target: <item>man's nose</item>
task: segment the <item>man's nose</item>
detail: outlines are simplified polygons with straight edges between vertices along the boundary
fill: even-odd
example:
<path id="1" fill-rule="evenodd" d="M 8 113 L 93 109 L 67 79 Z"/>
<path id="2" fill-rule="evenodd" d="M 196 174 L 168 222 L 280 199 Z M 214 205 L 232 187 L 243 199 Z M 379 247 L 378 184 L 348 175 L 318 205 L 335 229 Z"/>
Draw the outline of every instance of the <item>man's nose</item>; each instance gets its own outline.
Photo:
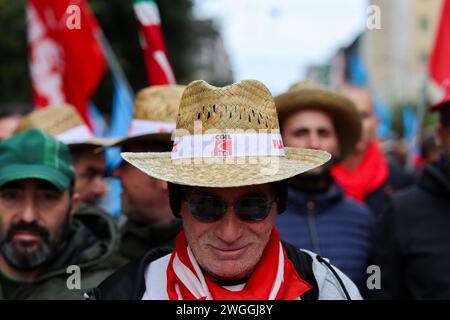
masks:
<path id="1" fill-rule="evenodd" d="M 20 215 L 21 220 L 28 223 L 31 223 L 37 220 L 38 210 L 37 205 L 34 200 L 32 196 L 27 196 L 24 200 L 23 206 L 23 210 L 21 210 Z"/>
<path id="2" fill-rule="evenodd" d="M 232 205 L 228 205 L 227 211 L 222 219 L 217 222 L 216 230 L 216 236 L 224 242 L 230 244 L 234 243 L 240 239 L 243 233 L 243 222 L 239 219 L 235 213 Z"/>
<path id="3" fill-rule="evenodd" d="M 123 162 L 113 170 L 110 174 L 111 177 L 117 178 L 121 178 L 122 173 L 123 169 Z"/>
<path id="4" fill-rule="evenodd" d="M 91 189 L 94 194 L 97 195 L 102 195 L 106 193 L 107 189 L 106 183 L 104 177 L 100 176 L 96 176 L 93 181 L 91 185 Z"/>
<path id="5" fill-rule="evenodd" d="M 309 139 L 309 144 L 308 148 L 313 149 L 320 149 L 320 137 L 316 134 L 310 134 Z"/>

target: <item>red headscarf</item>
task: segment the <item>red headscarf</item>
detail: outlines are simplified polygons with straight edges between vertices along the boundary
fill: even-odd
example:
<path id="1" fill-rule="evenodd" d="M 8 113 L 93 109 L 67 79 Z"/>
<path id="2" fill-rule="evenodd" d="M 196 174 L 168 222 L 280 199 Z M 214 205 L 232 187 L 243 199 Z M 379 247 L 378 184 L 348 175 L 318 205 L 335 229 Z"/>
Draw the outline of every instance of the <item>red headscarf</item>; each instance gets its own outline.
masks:
<path id="1" fill-rule="evenodd" d="M 374 141 L 369 144 L 368 149 L 362 160 L 354 170 L 350 171 L 342 163 L 338 164 L 331 169 L 331 174 L 338 184 L 343 188 L 346 195 L 360 202 L 364 202 L 367 194 L 376 190 L 386 182 L 389 172 L 388 165 L 380 149 L 375 141 Z"/>

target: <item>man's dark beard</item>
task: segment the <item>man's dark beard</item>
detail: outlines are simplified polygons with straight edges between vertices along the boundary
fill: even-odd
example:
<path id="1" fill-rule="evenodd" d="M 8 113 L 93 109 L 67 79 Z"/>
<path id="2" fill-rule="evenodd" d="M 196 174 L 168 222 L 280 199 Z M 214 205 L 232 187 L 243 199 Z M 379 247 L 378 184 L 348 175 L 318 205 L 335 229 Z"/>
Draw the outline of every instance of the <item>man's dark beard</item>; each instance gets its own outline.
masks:
<path id="1" fill-rule="evenodd" d="M 21 271 L 30 271 L 38 268 L 53 258 L 53 257 L 60 247 L 63 239 L 67 237 L 70 227 L 70 217 L 68 214 L 63 224 L 63 229 L 60 237 L 51 241 L 49 232 L 44 228 L 38 225 L 36 222 L 28 223 L 21 221 L 11 226 L 2 240 L 0 244 L 0 251 L 7 263 L 15 269 Z M 15 234 L 20 231 L 26 231 L 37 235 L 41 237 L 42 243 L 38 248 L 31 252 L 25 253 L 17 249 L 12 240 Z M 22 246 L 27 247 L 26 241 L 22 241 Z"/>
<path id="2" fill-rule="evenodd" d="M 320 193 L 325 192 L 333 185 L 333 180 L 329 171 L 329 167 L 325 168 L 319 172 L 306 172 L 289 179 L 289 186 L 301 192 L 314 193 Z"/>

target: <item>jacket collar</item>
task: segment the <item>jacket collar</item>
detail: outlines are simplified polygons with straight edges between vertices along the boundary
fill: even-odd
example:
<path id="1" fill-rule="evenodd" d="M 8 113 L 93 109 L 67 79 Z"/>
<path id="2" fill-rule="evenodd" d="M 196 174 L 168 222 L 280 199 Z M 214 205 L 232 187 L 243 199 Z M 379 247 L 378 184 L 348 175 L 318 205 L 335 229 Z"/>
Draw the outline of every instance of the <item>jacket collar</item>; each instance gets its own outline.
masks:
<path id="1" fill-rule="evenodd" d="M 318 193 L 308 193 L 299 191 L 291 187 L 289 188 L 288 201 L 288 207 L 295 207 L 297 212 L 302 213 L 306 213 L 308 203 L 313 202 L 314 204 L 314 209 L 317 213 L 321 213 L 338 202 L 343 199 L 344 195 L 342 188 L 338 184 L 334 182 L 331 186 L 326 192 Z"/>
<path id="2" fill-rule="evenodd" d="M 424 189 L 430 192 L 441 196 L 448 197 L 450 193 L 450 178 L 443 172 L 442 165 L 441 161 L 437 163 L 430 165 L 425 168 L 419 181 L 419 185 Z"/>

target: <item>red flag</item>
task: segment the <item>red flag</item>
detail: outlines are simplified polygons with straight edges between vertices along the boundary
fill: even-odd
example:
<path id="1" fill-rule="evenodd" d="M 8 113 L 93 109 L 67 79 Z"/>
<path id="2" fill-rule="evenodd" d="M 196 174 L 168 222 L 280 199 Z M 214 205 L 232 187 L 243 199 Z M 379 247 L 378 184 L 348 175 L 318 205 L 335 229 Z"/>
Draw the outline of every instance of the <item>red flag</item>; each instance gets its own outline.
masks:
<path id="1" fill-rule="evenodd" d="M 150 86 L 151 85 L 175 84 L 176 82 L 171 66 L 169 62 L 160 23 L 160 18 L 158 9 L 156 3 L 152 0 L 134 0 L 134 10 L 140 26 L 140 34 L 141 46 L 144 52 L 144 57 Z"/>
<path id="2" fill-rule="evenodd" d="M 429 62 L 429 72 L 432 79 L 442 86 L 450 84 L 450 0 L 444 0 L 439 26 L 437 30 L 433 51 L 432 51 Z"/>
<path id="3" fill-rule="evenodd" d="M 85 0 L 28 0 L 27 9 L 27 17 L 30 63 L 34 104 L 38 108 L 61 104 L 66 102 L 75 106 L 88 126 L 92 129 L 92 124 L 88 112 L 88 103 L 104 73 L 106 65 L 102 49 L 96 38 L 99 27 Z"/>

